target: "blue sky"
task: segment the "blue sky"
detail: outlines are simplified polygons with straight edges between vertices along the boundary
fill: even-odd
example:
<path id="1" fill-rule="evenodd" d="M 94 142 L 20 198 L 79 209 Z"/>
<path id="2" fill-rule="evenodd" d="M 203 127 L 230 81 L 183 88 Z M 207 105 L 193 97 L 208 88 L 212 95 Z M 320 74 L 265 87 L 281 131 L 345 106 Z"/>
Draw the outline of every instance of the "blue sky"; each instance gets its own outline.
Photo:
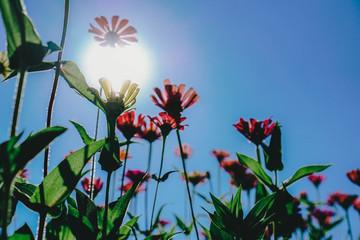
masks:
<path id="1" fill-rule="evenodd" d="M 216 178 L 217 161 L 209 154 L 213 148 L 227 149 L 235 159 L 235 151 L 255 157 L 254 147 L 232 125 L 242 117 L 247 119 L 251 117 L 261 120 L 271 117 L 281 123 L 283 135 L 283 155 L 285 170 L 279 173 L 280 180 L 285 180 L 300 166 L 312 164 L 334 164 L 325 171 L 326 180 L 321 187 L 322 199 L 326 199 L 328 194 L 338 190 L 356 195 L 360 190 L 346 178 L 345 173 L 359 167 L 359 144 L 360 128 L 357 122 L 360 117 L 359 107 L 360 103 L 360 27 L 359 1 L 235 1 L 169 1 L 91 0 L 84 2 L 72 1 L 70 8 L 70 24 L 63 58 L 75 61 L 84 70 L 83 56 L 87 45 L 93 41 L 93 37 L 87 31 L 94 18 L 101 15 L 110 18 L 113 14 L 128 19 L 138 31 L 139 44 L 148 50 L 151 59 L 152 71 L 139 94 L 136 106 L 139 113 L 154 115 L 161 111 L 149 100 L 154 86 L 162 87 L 162 81 L 166 78 L 177 84 L 184 83 L 189 87 L 194 87 L 200 96 L 200 101 L 184 112 L 189 126 L 182 134 L 182 140 L 193 147 L 194 155 L 188 162 L 188 170 L 213 171 L 215 185 L 219 182 Z M 69 151 L 81 147 L 81 141 L 68 120 L 74 120 L 82 124 L 92 133 L 96 114 L 95 107 L 74 93 L 61 78 L 55 104 L 53 124 L 65 126 L 70 129 L 52 145 L 50 168 L 54 167 Z M 28 133 L 45 128 L 47 106 L 54 72 L 28 74 L 18 129 Z M 26 0 L 27 10 L 43 42 L 52 40 L 60 43 L 63 9 L 61 1 Z M 174 222 L 173 211 L 182 216 L 182 200 L 183 186 L 178 184 L 179 176 L 174 174 L 169 181 L 159 187 L 163 202 L 174 202 L 166 210 L 165 216 Z M 8 138 L 12 112 L 15 78 L 0 85 L 1 106 L 0 131 L 0 142 Z M 133 157 L 129 162 L 129 168 L 146 169 L 147 144 L 139 144 L 130 149 Z M 165 170 L 171 170 L 175 166 L 180 167 L 180 160 L 174 156 L 173 149 L 177 143 L 174 133 L 169 138 L 166 153 Z M 31 183 L 40 183 L 42 159 L 41 155 L 31 163 Z M 304 189 L 313 195 L 314 189 L 305 178 L 288 190 L 295 195 Z M 160 142 L 154 145 L 153 172 L 157 171 L 161 146 Z M 6 50 L 4 30 L 0 25 L 0 50 Z M 100 136 L 105 135 L 105 119 L 101 117 Z M 228 177 L 223 173 L 222 185 L 224 190 L 228 185 Z M 204 184 L 198 191 L 206 194 L 209 186 Z M 36 229 L 36 217 L 33 217 L 32 228 Z M 205 213 L 199 208 L 206 203 L 197 205 L 197 212 Z M 359 223 L 355 217 L 354 227 Z M 174 187 L 181 190 L 174 193 Z"/>

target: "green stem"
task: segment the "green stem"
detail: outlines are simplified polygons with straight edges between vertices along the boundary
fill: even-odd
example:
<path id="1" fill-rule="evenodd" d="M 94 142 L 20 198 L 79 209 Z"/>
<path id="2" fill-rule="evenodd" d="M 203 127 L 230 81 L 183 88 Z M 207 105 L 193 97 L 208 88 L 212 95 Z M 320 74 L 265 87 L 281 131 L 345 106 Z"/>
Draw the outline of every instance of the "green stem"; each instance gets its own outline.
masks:
<path id="1" fill-rule="evenodd" d="M 199 236 L 197 226 L 195 217 L 193 207 L 190 190 L 189 187 L 188 175 L 187 174 L 185 162 L 184 155 L 182 147 L 182 145 L 180 137 L 179 129 L 176 130 L 179 146 L 179 147 L 181 155 L 183 168 L 184 171 L 185 181 L 187 192 L 189 202 L 191 211 L 192 218 L 194 225 L 197 240 L 199 240 Z"/>
<path id="2" fill-rule="evenodd" d="M 122 176 L 121 185 L 121 197 L 123 193 L 122 193 L 123 191 L 122 190 L 124 185 L 124 181 L 126 172 L 126 167 L 128 154 L 130 142 L 130 140 L 127 140 L 126 149 L 124 163 Z"/>
<path id="3" fill-rule="evenodd" d="M 3 199 L 1 199 L 3 208 L 3 212 L 2 217 L 3 215 L 2 222 L 2 231 L 1 238 L 2 240 L 6 240 L 7 238 L 7 228 L 8 218 L 10 210 L 10 203 L 9 205 L 10 197 L 10 191 L 9 184 L 3 183 L 4 193 L 5 195 Z"/>
<path id="4" fill-rule="evenodd" d="M 48 214 L 44 213 L 40 213 L 39 222 L 39 226 L 37 240 L 43 240 L 44 230 L 45 230 L 46 216 Z"/>
<path id="5" fill-rule="evenodd" d="M 256 149 L 257 159 L 261 166 L 261 159 L 260 154 L 260 150 L 258 145 L 256 145 Z"/>
<path id="6" fill-rule="evenodd" d="M 103 221 L 102 238 L 105 239 L 106 239 L 107 229 L 108 211 L 109 205 L 109 194 L 110 186 L 111 176 L 111 172 L 108 172 L 106 184 L 106 190 L 105 201 L 104 214 Z"/>
<path id="7" fill-rule="evenodd" d="M 47 116 L 47 120 L 46 127 L 50 127 L 51 123 L 53 107 L 55 99 L 60 73 L 60 61 L 62 60 L 62 56 L 65 43 L 68 22 L 69 12 L 69 1 L 71 0 L 65 0 L 65 4 L 63 28 L 61 41 L 60 46 L 63 49 L 58 53 L 58 57 L 56 65 L 56 69 L 53 83 L 52 90 L 49 102 Z M 49 147 L 45 149 L 44 160 L 44 166 L 43 170 L 44 178 L 47 176 L 48 172 L 49 150 Z"/>
<path id="8" fill-rule="evenodd" d="M 345 211 L 345 212 L 348 228 L 348 235 L 349 235 L 351 240 L 353 240 L 353 238 L 352 233 L 350 220 L 348 210 L 347 208 Z"/>
<path id="9" fill-rule="evenodd" d="M 150 234 L 152 230 L 154 212 L 156 203 L 158 190 L 160 181 L 157 181 L 155 192 L 153 203 L 151 216 L 150 231 L 149 230 Z M 166 135 L 165 138 L 163 135 L 162 150 L 161 155 L 161 159 L 159 173 L 158 177 L 160 180 L 162 171 L 163 165 L 164 155 L 166 139 Z"/>
<path id="10" fill-rule="evenodd" d="M 20 109 L 20 105 L 22 96 L 22 92 L 25 80 L 25 73 L 26 73 L 25 69 L 21 69 L 20 74 L 20 75 L 17 86 L 17 90 L 14 108 L 12 121 L 10 137 L 11 137 L 15 136 L 19 113 Z"/>
<path id="11" fill-rule="evenodd" d="M 148 225 L 148 193 L 149 181 L 146 182 L 145 191 L 145 229 L 147 229 Z M 152 144 L 150 141 L 149 146 L 149 155 L 147 167 L 147 174 L 151 173 L 150 172 L 151 159 L 152 151 Z"/>
<path id="12" fill-rule="evenodd" d="M 95 172 L 96 166 L 95 155 L 93 155 L 91 162 L 91 166 L 90 183 L 90 199 L 93 200 L 94 198 L 94 186 Z M 95 132 L 94 140 L 96 141 L 97 140 L 99 124 L 100 110 L 100 108 L 98 108 L 97 111 L 96 121 Z M 102 93 L 102 88 L 100 88 L 100 97 Z"/>
<path id="13" fill-rule="evenodd" d="M 278 182 L 278 177 L 277 170 L 274 170 L 274 174 L 275 186 L 277 186 Z"/>

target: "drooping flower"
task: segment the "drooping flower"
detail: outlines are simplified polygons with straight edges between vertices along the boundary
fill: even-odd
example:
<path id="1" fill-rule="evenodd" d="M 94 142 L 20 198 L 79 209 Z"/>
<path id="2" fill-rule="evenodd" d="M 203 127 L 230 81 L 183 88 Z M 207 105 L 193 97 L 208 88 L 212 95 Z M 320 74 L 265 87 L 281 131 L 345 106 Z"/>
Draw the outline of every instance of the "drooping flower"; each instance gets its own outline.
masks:
<path id="1" fill-rule="evenodd" d="M 230 157 L 230 153 L 224 150 L 217 149 L 219 150 L 212 150 L 211 153 L 215 158 L 216 156 L 216 158 L 219 163 L 220 165 L 222 161 L 227 158 Z"/>
<path id="2" fill-rule="evenodd" d="M 239 174 L 245 173 L 245 172 L 247 168 L 245 165 L 240 164 L 238 160 L 226 160 L 228 161 L 224 161 L 221 163 L 221 167 L 225 169 L 224 170 L 230 174 L 230 175 Z"/>
<path id="3" fill-rule="evenodd" d="M 148 116 L 151 120 L 153 122 L 159 127 L 163 138 L 166 138 L 167 136 L 171 131 L 172 130 L 178 128 L 176 127 L 180 127 L 181 130 L 182 128 L 183 130 L 184 126 L 177 125 L 174 119 L 170 116 L 164 112 L 160 112 L 159 114 L 161 118 L 160 120 L 160 118 L 156 116 L 152 118 L 153 117 Z M 186 118 L 182 118 L 182 121 L 186 120 L 184 119 Z"/>
<path id="4" fill-rule="evenodd" d="M 327 202 L 328 205 L 332 206 L 336 203 L 340 205 L 344 210 L 347 210 L 354 202 L 357 198 L 358 196 L 356 195 L 352 195 L 344 194 L 340 192 L 336 192 L 332 194 L 331 194 Z"/>
<path id="5" fill-rule="evenodd" d="M 353 170 L 349 172 L 346 173 L 348 174 L 346 174 L 349 179 L 355 184 L 359 186 L 360 186 L 360 169 L 356 169 L 354 170 Z"/>
<path id="6" fill-rule="evenodd" d="M 119 131 L 122 132 L 122 133 L 127 140 L 128 141 L 139 131 L 141 126 L 143 123 L 145 117 L 140 114 L 138 115 L 138 119 L 136 123 L 135 120 L 135 112 L 133 111 L 128 112 L 124 113 L 117 118 L 117 123 L 116 125 Z"/>
<path id="7" fill-rule="evenodd" d="M 257 145 L 262 144 L 260 143 L 271 134 L 273 129 L 275 125 L 275 123 L 271 124 L 271 122 L 272 122 L 270 118 L 266 120 L 262 121 L 258 121 L 252 118 L 250 118 L 250 122 L 246 122 L 243 118 L 240 118 L 239 122 L 235 124 L 234 125 L 239 132 L 241 133 L 252 142 Z"/>
<path id="8" fill-rule="evenodd" d="M 137 31 L 133 26 L 128 26 L 129 20 L 126 19 L 120 20 L 119 16 L 113 16 L 111 20 L 111 27 L 107 20 L 103 15 L 99 17 L 95 18 L 96 23 L 100 26 L 101 29 L 97 28 L 90 24 L 91 29 L 89 29 L 89 32 L 95 34 L 95 40 L 102 43 L 100 45 L 104 47 L 108 46 L 113 47 L 116 45 L 123 47 L 131 42 L 137 42 L 137 38 L 133 36 Z"/>
<path id="9" fill-rule="evenodd" d="M 197 172 L 199 171 L 195 171 L 193 172 L 188 174 L 188 179 L 189 181 L 194 187 L 203 182 L 205 182 L 205 180 L 207 177 L 207 175 L 203 173 Z M 182 175 L 183 180 L 185 179 L 184 175 Z"/>
<path id="10" fill-rule="evenodd" d="M 154 122 L 150 121 L 149 124 L 144 120 L 137 133 L 139 137 L 151 143 L 160 138 L 161 134 L 159 128 Z"/>
<path id="11" fill-rule="evenodd" d="M 151 175 L 146 175 L 144 178 L 145 173 L 144 171 L 138 170 L 128 170 L 125 175 L 131 182 L 136 182 L 141 180 L 142 178 L 144 182 L 145 181 L 148 181 L 150 176 Z"/>
<path id="12" fill-rule="evenodd" d="M 243 190 L 249 190 L 257 186 L 257 179 L 252 173 L 247 171 L 247 167 L 246 166 L 241 164 L 236 160 L 228 160 L 222 162 L 221 165 L 224 169 L 226 171 L 229 173 L 231 177 L 230 184 L 235 186 L 238 187 L 241 185 Z"/>
<path id="13" fill-rule="evenodd" d="M 322 210 L 318 208 L 317 208 L 309 214 L 312 216 L 318 221 L 319 225 L 325 228 L 330 225 L 330 223 L 331 217 L 335 215 L 334 212 L 327 210 Z"/>
<path id="14" fill-rule="evenodd" d="M 313 183 L 316 188 L 318 188 L 321 183 L 325 180 L 325 176 L 324 175 L 320 175 L 312 174 L 308 176 L 308 179 Z"/>
<path id="15" fill-rule="evenodd" d="M 186 144 L 182 144 L 183 156 L 185 160 L 192 156 L 193 155 L 193 151 L 191 146 L 190 145 L 185 143 Z M 181 157 L 181 152 L 179 146 L 176 146 L 174 149 L 174 151 L 175 155 L 181 158 L 182 156 Z"/>
<path id="16" fill-rule="evenodd" d="M 9 72 L 10 74 L 11 70 L 9 66 L 9 59 L 8 59 L 6 54 L 3 50 L 1 53 L 0 51 L 0 75 L 2 75 L 4 79 L 5 78 L 6 78 L 8 74 Z"/>
<path id="17" fill-rule="evenodd" d="M 170 221 L 164 219 L 160 219 L 158 222 L 158 223 L 161 227 L 165 227 L 165 226 L 170 224 Z"/>
<path id="18" fill-rule="evenodd" d="M 94 191 L 93 190 L 94 198 L 97 195 L 102 188 L 103 186 L 103 181 L 102 183 L 101 178 L 95 178 L 93 183 Z M 89 194 L 90 194 L 91 190 L 90 188 L 91 186 L 91 180 L 88 176 L 81 181 L 81 183 L 85 192 Z"/>
<path id="19" fill-rule="evenodd" d="M 106 100 L 101 97 L 98 90 L 94 88 L 90 88 L 96 98 L 104 108 L 106 113 L 111 119 L 115 119 L 119 116 L 125 111 L 127 111 L 134 105 L 136 101 L 136 97 L 139 91 L 138 85 L 135 83 L 131 84 L 131 80 L 127 80 L 122 83 L 120 91 L 117 91 L 112 88 L 110 81 L 105 78 L 100 78 L 99 82 L 104 91 L 105 96 Z"/>
<path id="20" fill-rule="evenodd" d="M 171 117 L 175 119 L 176 124 L 179 125 L 181 121 L 181 112 L 188 107 L 189 107 L 198 101 L 199 97 L 193 88 L 188 89 L 185 93 L 185 84 L 176 85 L 170 83 L 170 79 L 165 79 L 164 84 L 165 94 L 158 88 L 154 88 L 156 95 L 151 95 L 151 98 L 154 103 L 168 113 Z"/>

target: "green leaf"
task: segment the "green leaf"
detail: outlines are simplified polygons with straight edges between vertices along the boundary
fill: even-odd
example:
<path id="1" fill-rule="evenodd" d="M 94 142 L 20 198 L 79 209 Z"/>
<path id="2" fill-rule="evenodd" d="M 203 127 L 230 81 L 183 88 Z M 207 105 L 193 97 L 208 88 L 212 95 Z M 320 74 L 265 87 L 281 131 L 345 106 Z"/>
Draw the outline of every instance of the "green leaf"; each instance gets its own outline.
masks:
<path id="1" fill-rule="evenodd" d="M 44 239 L 51 240 L 75 240 L 76 238 L 73 234 L 71 230 L 69 225 L 70 225 L 67 217 L 65 213 L 58 218 L 54 219 L 52 219 L 46 226 L 46 238 Z"/>
<path id="2" fill-rule="evenodd" d="M 281 133 L 280 126 L 278 122 L 276 122 L 271 135 L 271 138 L 269 147 L 262 143 L 261 144 L 265 154 L 265 165 L 268 170 L 273 171 L 278 170 L 282 170 L 283 168 L 282 158 L 281 137 Z"/>
<path id="3" fill-rule="evenodd" d="M 237 153 L 236 152 L 239 162 L 244 165 L 251 169 L 252 171 L 259 180 L 260 181 L 265 185 L 274 191 L 276 190 L 276 186 L 273 185 L 271 177 L 267 174 L 261 166 L 259 162 L 245 155 L 244 155 Z"/>
<path id="4" fill-rule="evenodd" d="M 229 234 L 221 229 L 217 226 L 215 224 L 211 223 L 210 226 L 210 233 L 213 240 L 234 240 L 235 238 L 235 237 Z"/>
<path id="5" fill-rule="evenodd" d="M 134 182 L 132 186 L 118 201 L 114 208 L 110 211 L 109 215 L 109 219 L 113 226 L 110 230 L 110 232 L 108 236 L 107 236 L 110 240 L 116 233 L 116 232 L 120 227 L 124 219 L 132 197 L 135 191 L 138 187 L 139 186 L 142 179 L 139 181 Z"/>
<path id="6" fill-rule="evenodd" d="M 171 170 L 173 171 L 169 171 L 165 173 L 162 177 L 159 178 L 155 175 L 157 174 L 154 174 L 150 177 L 156 181 L 161 182 L 165 182 L 168 178 L 171 173 L 178 172 L 177 170 Z"/>
<path id="7" fill-rule="evenodd" d="M 237 194 L 236 192 L 235 198 L 232 198 L 230 202 L 230 211 L 237 217 L 235 218 L 241 219 L 243 218 L 243 214 L 241 200 L 241 185 L 238 189 Z"/>
<path id="8" fill-rule="evenodd" d="M 101 169 L 108 172 L 112 172 L 118 169 L 122 164 L 120 160 L 119 159 L 120 154 L 119 151 L 120 148 L 117 139 L 116 140 L 110 141 L 106 143 L 101 152 L 98 161 L 101 166 Z M 111 148 L 111 144 L 113 145 Z M 114 151 L 110 150 L 113 149 Z"/>
<path id="9" fill-rule="evenodd" d="M 2 0 L 0 3 L 0 7 L 4 24 L 5 26 L 7 38 L 7 46 L 8 54 L 10 62 L 10 68 L 15 69 L 25 69 L 30 66 L 36 65 L 40 63 L 46 54 L 48 49 L 44 46 L 42 46 L 41 41 L 34 28 L 32 23 L 25 13 L 21 0 Z"/>
<path id="10" fill-rule="evenodd" d="M 27 224 L 25 223 L 22 227 L 17 230 L 16 230 L 14 234 L 7 239 L 9 240 L 34 240 L 34 237 L 31 230 Z"/>
<path id="11" fill-rule="evenodd" d="M 13 160 L 14 164 L 11 166 L 10 171 L 13 178 L 21 170 L 25 167 L 25 165 L 39 153 L 44 149 L 56 138 L 67 130 L 66 128 L 58 126 L 49 127 L 39 131 L 34 134 L 29 136 L 24 142 L 20 144 Z"/>
<path id="12" fill-rule="evenodd" d="M 46 71 L 52 69 L 56 66 L 56 61 L 48 62 L 49 61 L 44 61 L 39 64 L 32 66 L 31 66 L 26 70 L 29 72 L 33 72 Z M 2 81 L 0 82 L 4 82 L 16 76 L 18 72 L 18 70 L 14 70 Z"/>
<path id="13" fill-rule="evenodd" d="M 89 219 L 85 216 L 84 216 L 77 210 L 70 205 L 68 207 L 68 212 L 69 226 L 73 233 L 77 239 L 84 239 L 95 240 L 97 235 L 97 231 L 94 231 L 92 224 Z"/>
<path id="14" fill-rule="evenodd" d="M 86 195 L 84 193 L 77 189 L 75 189 L 76 193 L 76 197 L 79 214 L 86 217 L 91 223 L 93 228 L 96 229 L 97 229 L 98 224 L 97 217 L 97 208 L 94 202 Z"/>
<path id="15" fill-rule="evenodd" d="M 292 184 L 302 178 L 312 174 L 316 172 L 319 172 L 324 170 L 330 166 L 332 165 L 309 165 L 311 166 L 306 166 L 302 167 L 296 171 L 294 175 L 285 181 L 284 180 L 283 186 L 286 187 L 290 186 Z"/>
<path id="16" fill-rule="evenodd" d="M 152 226 L 151 227 L 150 232 L 156 228 L 159 222 L 161 213 L 163 210 L 163 209 L 166 205 L 167 204 L 163 204 L 160 208 L 156 216 Z"/>
<path id="17" fill-rule="evenodd" d="M 188 226 L 186 226 L 185 222 L 179 217 L 176 215 L 175 216 L 177 224 L 178 227 L 183 231 L 185 235 L 190 235 L 191 232 L 193 227 L 193 222 Z"/>
<path id="18" fill-rule="evenodd" d="M 139 216 L 135 217 L 131 219 L 122 226 L 119 231 L 120 237 L 117 239 L 120 240 L 127 239 L 129 236 L 133 227 L 136 223 L 139 217 L 137 217 Z"/>
<path id="19" fill-rule="evenodd" d="M 65 200 L 74 189 L 75 189 L 76 185 L 80 179 L 82 171 L 89 158 L 102 148 L 105 144 L 105 138 L 96 142 L 90 144 L 76 151 L 70 155 L 65 159 L 47 175 L 41 184 L 36 188 L 34 194 L 30 197 L 30 202 L 35 203 L 39 203 L 47 207 L 52 207 Z"/>
<path id="20" fill-rule="evenodd" d="M 61 63 L 60 72 L 61 76 L 66 80 L 70 87 L 76 90 L 79 94 L 87 99 L 98 107 L 105 113 L 106 113 L 105 108 L 105 103 L 100 97 L 100 95 L 95 94 L 93 90 L 91 90 L 78 66 L 72 61 L 62 61 Z"/>
<path id="21" fill-rule="evenodd" d="M 89 137 L 89 136 L 86 131 L 84 127 L 78 123 L 70 120 L 70 122 L 74 125 L 78 132 L 84 143 L 85 144 L 87 145 L 95 141 L 93 138 Z"/>
<path id="22" fill-rule="evenodd" d="M 263 198 L 269 195 L 269 194 L 264 185 L 260 182 L 258 182 L 256 188 L 255 202 L 257 202 Z"/>

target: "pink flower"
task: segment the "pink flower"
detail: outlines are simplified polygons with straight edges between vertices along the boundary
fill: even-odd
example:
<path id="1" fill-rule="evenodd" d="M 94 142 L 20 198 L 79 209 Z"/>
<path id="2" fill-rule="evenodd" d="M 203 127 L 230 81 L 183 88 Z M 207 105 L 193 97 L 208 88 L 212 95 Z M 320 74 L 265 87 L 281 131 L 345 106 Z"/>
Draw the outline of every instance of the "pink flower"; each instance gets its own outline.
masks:
<path id="1" fill-rule="evenodd" d="M 211 153 L 215 158 L 216 156 L 216 158 L 221 165 L 221 163 L 222 161 L 227 158 L 230 157 L 230 153 L 224 150 L 212 150 Z"/>
<path id="2" fill-rule="evenodd" d="M 174 119 L 166 113 L 164 112 L 160 112 L 159 114 L 161 118 L 160 120 L 160 118 L 156 116 L 152 118 L 148 116 L 151 120 L 153 122 L 159 127 L 163 138 L 166 138 L 168 135 L 172 130 L 177 128 L 181 129 L 185 128 L 183 127 L 185 126 L 177 125 Z M 185 118 L 182 118 L 181 122 L 185 120 Z"/>
<path id="3" fill-rule="evenodd" d="M 183 155 L 184 159 L 188 159 L 189 157 L 193 155 L 193 151 L 191 146 L 190 145 L 185 143 L 186 144 L 182 144 Z M 175 155 L 181 158 L 181 154 L 179 146 L 176 146 L 174 149 L 174 151 Z"/>
<path id="4" fill-rule="evenodd" d="M 107 20 L 104 16 L 100 16 L 94 19 L 101 28 L 101 29 L 97 28 L 90 24 L 91 29 L 89 29 L 89 32 L 95 34 L 95 40 L 102 43 L 100 45 L 104 47 L 109 45 L 111 47 L 115 47 L 115 43 L 116 44 L 121 47 L 129 44 L 129 42 L 137 42 L 137 39 L 132 35 L 136 33 L 136 29 L 132 26 L 127 26 L 129 22 L 127 19 L 124 19 L 119 22 L 119 16 L 113 16 L 111 22 L 111 28 Z"/>
<path id="5" fill-rule="evenodd" d="M 128 141 L 139 131 L 142 124 L 144 120 L 144 116 L 143 118 L 142 114 L 139 114 L 137 123 L 136 121 L 135 123 L 135 112 L 133 111 L 129 111 L 131 112 L 127 112 L 121 115 L 117 118 L 117 123 L 116 125 L 119 131 L 121 131 L 124 136 Z"/>
<path id="6" fill-rule="evenodd" d="M 360 169 L 356 169 L 354 170 L 353 170 L 349 172 L 346 173 L 348 174 L 346 174 L 349 179 L 354 183 L 359 186 L 360 186 Z"/>
<path id="7" fill-rule="evenodd" d="M 166 225 L 170 224 L 170 221 L 168 221 L 164 219 L 160 219 L 158 222 L 158 223 L 161 227 L 165 227 Z"/>
<path id="8" fill-rule="evenodd" d="M 131 182 L 135 182 L 139 181 L 144 177 L 145 173 L 144 171 L 138 170 L 128 170 L 125 175 Z M 149 175 L 147 175 L 144 179 L 143 181 L 147 181 L 149 179 Z"/>
<path id="9" fill-rule="evenodd" d="M 94 191 L 93 190 L 94 198 L 97 195 L 102 188 L 103 186 L 103 181 L 102 183 L 101 178 L 95 178 L 93 183 Z M 89 194 L 90 194 L 91 190 L 90 187 L 90 183 L 91 179 L 89 177 L 85 177 L 81 182 L 82 185 L 85 192 Z"/>
<path id="10" fill-rule="evenodd" d="M 188 179 L 189 181 L 194 187 L 203 182 L 205 182 L 206 177 L 207 179 L 207 174 L 200 173 L 200 172 L 195 171 L 193 172 L 188 174 Z M 184 180 L 184 176 L 183 174 L 183 178 Z"/>
<path id="11" fill-rule="evenodd" d="M 316 188 L 318 188 L 320 184 L 324 181 L 325 177 L 324 175 L 320 175 L 312 174 L 308 176 L 308 179 L 313 183 Z"/>
<path id="12" fill-rule="evenodd" d="M 119 190 L 120 190 L 124 193 L 125 193 L 132 187 L 133 183 L 131 182 L 130 182 L 126 184 L 121 188 L 120 186 Z M 135 191 L 133 197 L 137 195 L 139 193 L 145 191 L 145 189 L 141 183 L 138 188 Z"/>
<path id="13" fill-rule="evenodd" d="M 246 122 L 242 117 L 237 124 L 234 124 L 234 125 L 240 133 L 241 133 L 252 142 L 257 145 L 262 144 L 260 143 L 271 134 L 275 125 L 275 123 L 271 124 L 271 122 L 272 122 L 270 118 L 266 120 L 262 121 L 258 121 L 252 118 L 250 118 L 250 122 Z"/>
<path id="14" fill-rule="evenodd" d="M 161 134 L 159 130 L 159 128 L 154 122 L 150 121 L 149 124 L 144 120 L 137 133 L 139 137 L 151 143 L 160 138 Z"/>
<path id="15" fill-rule="evenodd" d="M 344 194 L 340 192 L 336 192 L 331 195 L 330 196 L 327 202 L 328 205 L 332 206 L 336 203 L 340 205 L 344 210 L 347 210 L 354 202 L 357 198 L 357 195 L 352 195 Z"/>

